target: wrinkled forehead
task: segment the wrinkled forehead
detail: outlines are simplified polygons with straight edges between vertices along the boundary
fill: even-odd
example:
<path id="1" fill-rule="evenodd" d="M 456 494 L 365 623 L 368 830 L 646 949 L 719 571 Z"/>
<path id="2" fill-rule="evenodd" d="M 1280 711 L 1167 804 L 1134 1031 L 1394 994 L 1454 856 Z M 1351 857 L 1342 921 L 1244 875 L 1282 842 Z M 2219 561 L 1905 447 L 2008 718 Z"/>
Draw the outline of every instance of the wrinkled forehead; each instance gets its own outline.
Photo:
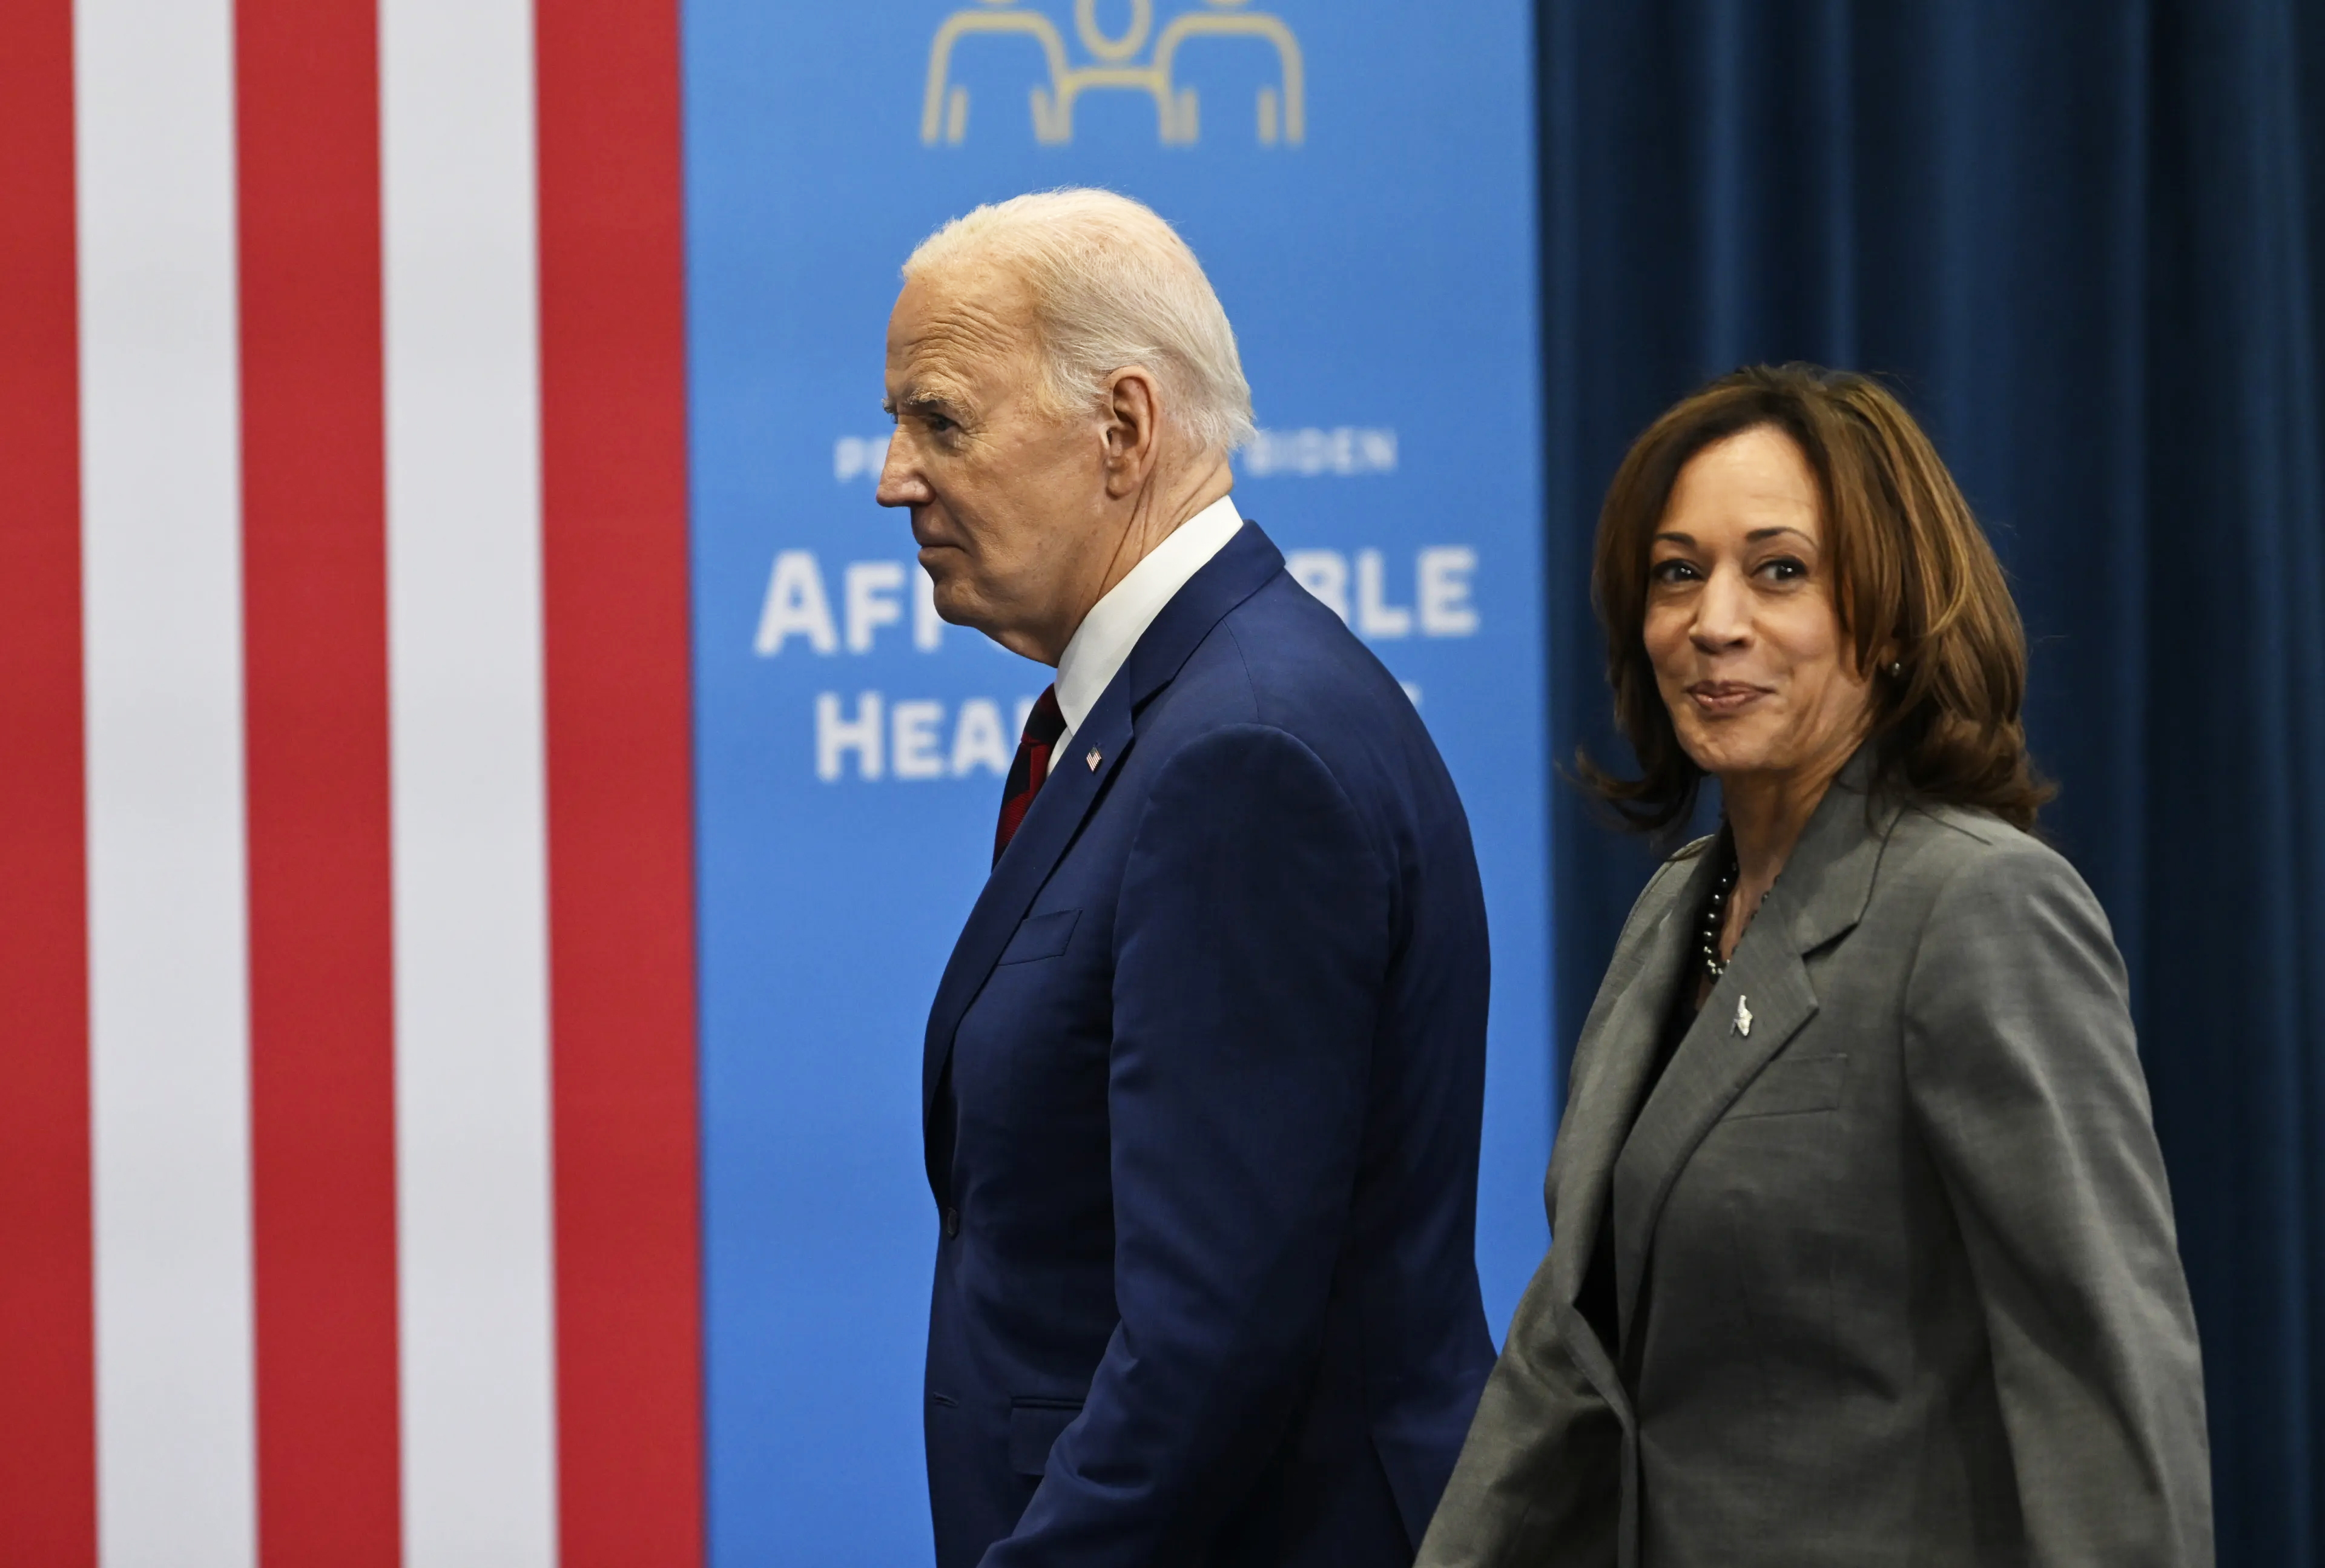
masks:
<path id="1" fill-rule="evenodd" d="M 891 318 L 887 348 L 887 370 L 892 392 L 903 390 L 897 382 L 940 384 L 954 390 L 996 389 L 1026 375 L 1032 366 L 1035 333 L 1030 293 L 1022 283 L 996 266 L 974 264 L 917 275 L 904 285 Z"/>

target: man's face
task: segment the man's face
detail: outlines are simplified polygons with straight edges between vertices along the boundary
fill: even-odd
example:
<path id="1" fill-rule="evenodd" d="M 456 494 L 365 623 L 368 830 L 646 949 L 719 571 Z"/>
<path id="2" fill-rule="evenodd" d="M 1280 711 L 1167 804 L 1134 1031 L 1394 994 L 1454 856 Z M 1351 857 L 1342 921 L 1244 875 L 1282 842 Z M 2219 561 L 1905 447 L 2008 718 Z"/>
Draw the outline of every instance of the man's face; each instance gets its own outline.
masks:
<path id="1" fill-rule="evenodd" d="M 907 282 L 892 312 L 886 345 L 885 395 L 896 426 L 876 492 L 880 505 L 908 507 L 921 562 L 932 578 L 937 611 L 947 621 L 979 629 L 1014 652 L 1053 662 L 1087 607 L 1079 592 L 1091 567 L 1083 558 L 1105 537 L 1105 443 L 1097 414 L 1060 417 L 1047 411 L 1039 397 L 1040 367 L 1030 299 L 1021 284 L 991 266 L 967 262 L 944 274 Z"/>

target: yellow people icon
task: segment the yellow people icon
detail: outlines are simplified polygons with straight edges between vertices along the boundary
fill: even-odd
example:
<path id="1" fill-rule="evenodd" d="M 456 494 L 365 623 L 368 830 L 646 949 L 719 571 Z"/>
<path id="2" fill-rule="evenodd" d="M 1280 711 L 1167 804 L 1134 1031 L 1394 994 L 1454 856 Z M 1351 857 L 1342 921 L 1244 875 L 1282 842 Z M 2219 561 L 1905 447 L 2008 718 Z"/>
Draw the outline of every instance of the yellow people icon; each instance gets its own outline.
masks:
<path id="1" fill-rule="evenodd" d="M 1153 16 L 1151 0 L 1132 0 L 1132 16 L 1130 25 L 1120 38 L 1109 38 L 1098 23 L 1095 0 L 1075 0 L 1075 21 L 1077 32 L 1085 47 L 1095 56 L 1116 65 L 1134 58 L 1146 41 L 1152 27 Z"/>
<path id="2" fill-rule="evenodd" d="M 978 35 L 1023 38 L 1039 50 L 1041 79 L 1028 89 L 1035 141 L 1054 146 L 1072 142 L 1075 102 L 1085 91 L 1124 90 L 1147 95 L 1155 106 L 1159 141 L 1165 145 L 1193 145 L 1200 139 L 1198 89 L 1175 82 L 1181 46 L 1192 38 L 1250 39 L 1274 48 L 1278 66 L 1277 82 L 1259 88 L 1255 100 L 1256 136 L 1261 145 L 1301 144 L 1305 132 L 1304 70 L 1298 40 L 1280 17 L 1246 9 L 1247 0 L 1212 0 L 1174 17 L 1153 36 L 1153 0 L 1131 0 L 1128 23 L 1119 33 L 1108 34 L 1098 18 L 1097 0 L 1072 0 L 1074 32 L 1092 62 L 1077 66 L 1070 61 L 1063 32 L 1050 15 L 1014 0 L 984 0 L 981 8 L 957 12 L 942 22 L 931 44 L 922 125 L 924 144 L 960 144 L 968 135 L 970 99 L 968 88 L 951 79 L 955 50 L 966 40 Z M 1154 48 L 1144 64 L 1136 59 L 1152 36 Z"/>

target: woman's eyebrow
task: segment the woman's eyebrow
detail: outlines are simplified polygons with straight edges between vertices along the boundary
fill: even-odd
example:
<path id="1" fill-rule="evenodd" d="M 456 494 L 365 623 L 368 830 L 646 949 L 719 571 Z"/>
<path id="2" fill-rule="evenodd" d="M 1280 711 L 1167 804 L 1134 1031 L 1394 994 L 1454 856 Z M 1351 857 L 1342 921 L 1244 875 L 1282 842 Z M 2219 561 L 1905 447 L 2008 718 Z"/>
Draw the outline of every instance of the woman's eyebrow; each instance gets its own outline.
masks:
<path id="1" fill-rule="evenodd" d="M 1756 543 L 1781 534 L 1792 534 L 1813 547 L 1818 542 L 1803 531 L 1788 525 L 1774 525 L 1747 532 L 1746 542 Z M 1675 531 L 1661 531 L 1653 536 L 1653 541 L 1672 543 L 1692 548 L 1699 543 L 1691 534 Z"/>

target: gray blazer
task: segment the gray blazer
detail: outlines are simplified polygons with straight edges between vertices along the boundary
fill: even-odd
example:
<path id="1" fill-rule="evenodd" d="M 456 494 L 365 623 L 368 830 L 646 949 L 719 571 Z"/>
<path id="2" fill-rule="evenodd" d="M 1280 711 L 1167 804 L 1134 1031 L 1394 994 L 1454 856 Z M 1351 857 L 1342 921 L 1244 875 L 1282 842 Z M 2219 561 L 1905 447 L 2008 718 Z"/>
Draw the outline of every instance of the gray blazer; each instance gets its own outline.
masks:
<path id="1" fill-rule="evenodd" d="M 1633 911 L 1580 1036 L 1545 1192 L 1554 1240 L 1517 1313 L 1419 1560 L 1427 1568 L 2031 1564 L 2196 1565 L 2212 1563 L 2209 1463 L 2198 1343 L 2126 1000 L 2126 972 L 2098 902 L 2063 858 L 1987 813 L 1868 802 L 1863 756 L 1828 795 L 1646 1104 L 1636 1105 L 1676 984 L 1691 981 L 1697 923 L 1718 868 L 1700 840 L 1661 868 Z M 1575 1305 L 1611 1202 L 1621 1364 Z"/>

